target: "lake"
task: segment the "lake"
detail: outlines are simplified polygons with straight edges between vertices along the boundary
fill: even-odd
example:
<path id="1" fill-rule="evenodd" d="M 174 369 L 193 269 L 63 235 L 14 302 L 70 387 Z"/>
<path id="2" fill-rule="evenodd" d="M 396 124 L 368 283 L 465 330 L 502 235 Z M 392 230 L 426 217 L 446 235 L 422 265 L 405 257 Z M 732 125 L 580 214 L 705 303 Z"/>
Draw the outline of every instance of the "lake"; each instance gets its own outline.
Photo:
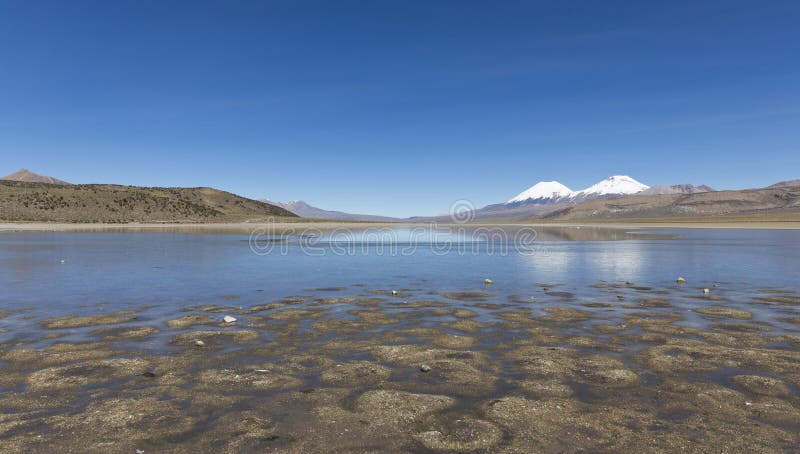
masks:
<path id="1" fill-rule="evenodd" d="M 54 441 L 72 447 L 109 445 L 111 450 L 227 449 L 237 451 L 284 450 L 298 452 L 337 450 L 479 451 L 607 447 L 611 450 L 659 445 L 669 447 L 787 450 L 797 441 L 800 376 L 800 230 L 475 227 L 377 228 L 368 230 L 310 231 L 284 236 L 256 230 L 253 235 L 162 232 L 0 233 L 0 372 L 0 410 L 12 416 L 0 421 L 0 440 L 28 451 L 44 450 Z M 89 413 L 106 415 L 93 432 L 75 434 Z M 132 424 L 113 422 L 121 414 L 136 414 Z M 746 441 L 735 429 L 746 421 L 760 422 L 745 429 Z"/>

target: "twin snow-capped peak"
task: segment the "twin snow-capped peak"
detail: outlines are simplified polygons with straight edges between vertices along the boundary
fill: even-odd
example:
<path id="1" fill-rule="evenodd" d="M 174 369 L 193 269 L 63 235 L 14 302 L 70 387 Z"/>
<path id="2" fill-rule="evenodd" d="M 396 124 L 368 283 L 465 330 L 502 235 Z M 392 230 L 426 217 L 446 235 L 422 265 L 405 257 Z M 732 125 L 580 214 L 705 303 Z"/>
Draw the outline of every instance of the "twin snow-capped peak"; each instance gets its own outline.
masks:
<path id="1" fill-rule="evenodd" d="M 529 201 L 547 203 L 558 201 L 568 201 L 582 199 L 598 198 L 615 195 L 635 194 L 648 189 L 649 187 L 628 176 L 616 175 L 607 178 L 581 191 L 573 191 L 564 185 L 556 181 L 540 182 L 511 199 L 505 204 L 511 204 Z"/>

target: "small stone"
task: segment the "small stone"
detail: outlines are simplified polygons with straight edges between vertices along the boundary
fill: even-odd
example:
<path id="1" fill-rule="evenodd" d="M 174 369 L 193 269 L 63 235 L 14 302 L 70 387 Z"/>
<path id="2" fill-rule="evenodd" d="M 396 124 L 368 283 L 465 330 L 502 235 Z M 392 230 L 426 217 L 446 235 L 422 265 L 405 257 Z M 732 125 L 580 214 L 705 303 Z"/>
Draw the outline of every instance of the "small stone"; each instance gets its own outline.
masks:
<path id="1" fill-rule="evenodd" d="M 681 277 L 678 277 L 677 281 L 675 281 L 679 284 L 685 284 L 686 282 L 685 278 Z"/>
<path id="2" fill-rule="evenodd" d="M 492 285 L 493 283 L 492 279 L 486 278 L 484 281 L 485 285 Z"/>
<path id="3" fill-rule="evenodd" d="M 200 347 L 204 347 L 206 345 L 204 341 L 200 340 L 195 340 L 194 343 L 195 346 Z"/>
<path id="4" fill-rule="evenodd" d="M 710 289 L 706 288 L 704 288 L 703 291 L 704 294 L 708 295 L 710 293 Z"/>
<path id="5" fill-rule="evenodd" d="M 633 282 L 629 281 L 626 281 L 626 285 L 633 285 Z"/>
<path id="6" fill-rule="evenodd" d="M 156 377 L 155 373 L 154 373 L 151 371 L 147 371 L 143 373 L 142 376 L 148 378 L 152 378 Z"/>
<path id="7" fill-rule="evenodd" d="M 420 371 L 426 373 L 431 371 L 431 367 L 429 366 L 430 365 L 424 364 L 420 366 Z"/>
<path id="8" fill-rule="evenodd" d="M 226 323 L 233 323 L 237 321 L 237 319 L 231 316 L 227 315 L 223 317 L 223 321 Z"/>

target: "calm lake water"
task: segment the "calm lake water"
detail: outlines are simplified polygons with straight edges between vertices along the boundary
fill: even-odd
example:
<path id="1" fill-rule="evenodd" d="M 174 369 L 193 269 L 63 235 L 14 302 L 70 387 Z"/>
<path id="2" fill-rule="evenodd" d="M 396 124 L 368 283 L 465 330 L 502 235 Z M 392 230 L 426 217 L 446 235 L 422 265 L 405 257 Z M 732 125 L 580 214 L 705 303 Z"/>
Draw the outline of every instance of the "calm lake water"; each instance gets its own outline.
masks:
<path id="1" fill-rule="evenodd" d="M 537 238 L 522 251 L 501 239 L 481 237 L 473 232 L 438 233 L 395 230 L 366 233 L 323 232 L 312 244 L 304 244 L 301 237 L 261 237 L 254 243 L 248 235 L 160 233 L 0 233 L 0 309 L 33 308 L 0 321 L 2 325 L 26 323 L 36 317 L 94 313 L 154 306 L 144 313 L 154 321 L 170 318 L 188 305 L 223 304 L 246 307 L 293 295 L 327 296 L 358 295 L 370 290 L 402 289 L 417 297 L 456 291 L 485 291 L 484 278 L 492 278 L 491 300 L 505 302 L 509 296 L 537 299 L 545 287 L 573 293 L 577 303 L 610 296 L 592 286 L 604 283 L 633 283 L 638 286 L 668 289 L 674 298 L 685 298 L 689 304 L 704 304 L 695 298 L 707 286 L 733 303 L 746 302 L 758 291 L 769 288 L 797 289 L 800 285 L 800 231 L 711 229 L 625 231 L 602 229 L 540 229 Z M 687 278 L 687 285 L 675 285 L 678 275 Z M 771 318 L 768 306 L 756 318 Z"/>

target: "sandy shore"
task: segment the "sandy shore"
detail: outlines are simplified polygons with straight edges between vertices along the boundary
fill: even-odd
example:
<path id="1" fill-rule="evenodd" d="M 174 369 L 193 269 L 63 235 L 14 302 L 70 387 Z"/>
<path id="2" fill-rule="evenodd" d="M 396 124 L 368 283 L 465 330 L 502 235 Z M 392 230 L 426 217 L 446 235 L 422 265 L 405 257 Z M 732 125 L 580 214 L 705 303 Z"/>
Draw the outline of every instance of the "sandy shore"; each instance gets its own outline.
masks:
<path id="1" fill-rule="evenodd" d="M 772 222 L 768 221 L 746 222 L 741 221 L 731 222 L 708 221 L 688 222 L 673 222 L 667 221 L 661 222 L 653 221 L 651 222 L 614 222 L 592 223 L 561 223 L 539 224 L 530 224 L 535 227 L 538 226 L 543 227 L 548 226 L 555 227 L 559 226 L 566 227 L 584 227 L 632 229 L 641 228 L 670 228 L 693 229 L 762 229 L 785 230 L 796 230 L 800 229 L 800 222 L 784 221 L 778 221 Z"/>
<path id="2" fill-rule="evenodd" d="M 383 223 L 324 221 L 257 223 L 217 223 L 197 224 L 175 223 L 86 224 L 74 223 L 0 223 L 0 232 L 112 232 L 116 231 L 149 232 L 225 233 L 264 233 L 265 228 L 271 233 L 297 233 L 309 230 L 359 229 L 423 226 L 437 225 L 441 227 L 464 226 L 468 227 L 493 226 L 523 226 L 547 228 L 567 228 L 582 227 L 620 229 L 686 228 L 693 229 L 774 229 L 779 230 L 800 229 L 800 222 L 777 221 L 729 222 L 710 221 L 682 222 L 666 221 L 630 222 L 591 222 L 547 223 L 497 222 L 461 224 L 437 223 Z"/>
<path id="3" fill-rule="evenodd" d="M 204 224 L 170 223 L 90 224 L 68 223 L 0 223 L 0 232 L 8 231 L 23 232 L 111 232 L 116 231 L 149 232 L 226 233 L 272 233 L 276 234 L 298 232 L 313 230 L 359 229 L 407 226 L 413 224 L 383 223 L 375 223 L 310 221 L 306 222 L 245 223 L 208 223 Z"/>

